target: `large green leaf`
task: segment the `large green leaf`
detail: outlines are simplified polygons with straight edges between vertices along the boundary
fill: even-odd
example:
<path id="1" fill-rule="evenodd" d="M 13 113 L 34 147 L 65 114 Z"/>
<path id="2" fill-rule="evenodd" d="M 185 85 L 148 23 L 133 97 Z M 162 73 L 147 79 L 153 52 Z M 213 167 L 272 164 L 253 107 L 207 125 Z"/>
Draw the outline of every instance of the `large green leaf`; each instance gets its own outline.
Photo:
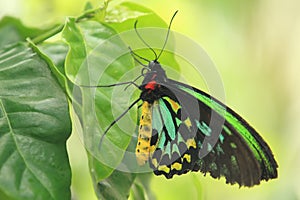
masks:
<path id="1" fill-rule="evenodd" d="M 64 66 L 65 60 L 68 50 L 68 46 L 64 43 L 61 41 L 55 41 L 57 42 L 47 43 L 43 43 L 39 45 L 38 46 L 39 50 L 49 57 L 57 69 L 61 74 L 65 75 Z"/>
<path id="2" fill-rule="evenodd" d="M 127 178 L 123 185 L 113 185 L 124 189 L 118 192 L 115 187 L 110 188 L 96 187 L 102 191 L 97 191 L 98 196 L 109 198 L 112 190 L 122 196 L 129 196 L 129 190 L 134 179 L 130 173 L 124 174 L 115 170 L 121 161 L 128 145 L 130 141 L 130 137 L 119 128 L 117 126 L 113 127 L 108 135 L 109 139 L 104 141 L 100 149 L 98 148 L 100 139 L 104 129 L 114 120 L 112 113 L 112 105 L 110 100 L 112 93 L 112 88 L 99 88 L 95 93 L 95 88 L 75 87 L 71 95 L 79 106 L 73 102 L 75 112 L 80 120 L 80 124 L 76 124 L 75 127 L 82 127 L 77 130 L 83 129 L 82 138 L 89 155 L 89 162 L 95 186 L 102 185 L 101 180 L 113 173 L 112 178 L 119 181 L 113 183 L 120 183 L 119 178 Z M 91 85 L 116 83 L 121 76 L 128 70 L 134 67 L 132 59 L 127 53 L 128 49 L 116 34 L 114 30 L 100 23 L 88 21 L 76 24 L 74 19 L 69 19 L 64 30 L 63 35 L 69 45 L 70 49 L 66 61 L 65 70 L 70 79 L 77 84 L 84 85 Z M 119 108 L 121 113 L 124 108 Z M 126 193 L 119 193 L 126 190 Z M 115 102 L 114 106 L 118 108 Z M 108 179 L 104 181 L 111 182 Z"/>
<path id="3" fill-rule="evenodd" d="M 71 127 L 66 96 L 62 91 L 57 80 L 50 71 L 48 65 L 30 48 L 23 44 L 19 44 L 9 48 L 0 49 L 0 197 L 5 197 L 5 199 L 70 199 L 70 185 L 71 175 L 66 148 L 66 141 L 70 134 Z"/>
<path id="4" fill-rule="evenodd" d="M 9 44 L 14 43 L 21 41 L 25 41 L 25 39 L 29 37 L 30 38 L 36 37 L 50 29 L 42 29 L 30 27 L 25 26 L 19 19 L 13 17 L 7 16 L 6 16 L 0 20 L 0 48 L 4 47 L 4 46 Z"/>

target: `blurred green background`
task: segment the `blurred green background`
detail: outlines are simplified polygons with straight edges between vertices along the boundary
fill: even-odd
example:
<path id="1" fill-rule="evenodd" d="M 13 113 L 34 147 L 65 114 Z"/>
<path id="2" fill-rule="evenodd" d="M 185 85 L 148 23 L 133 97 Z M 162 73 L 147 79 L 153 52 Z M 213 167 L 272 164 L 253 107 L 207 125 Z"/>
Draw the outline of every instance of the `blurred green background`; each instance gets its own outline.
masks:
<path id="1" fill-rule="evenodd" d="M 226 96 L 226 103 L 256 128 L 271 147 L 279 166 L 279 178 L 252 188 L 240 188 L 236 185 L 232 186 L 226 185 L 224 179 L 216 180 L 198 173 L 193 173 L 167 180 L 163 177 L 153 177 L 151 184 L 157 199 L 213 199 L 282 199 L 293 200 L 300 199 L 300 119 L 300 20 L 300 0 L 270 0 L 258 1 L 238 0 L 216 1 L 194 0 L 185 1 L 179 0 L 131 0 L 152 9 L 167 22 L 176 9 L 180 11 L 173 24 L 172 29 L 192 38 L 204 48 L 215 63 L 223 80 Z M 71 15 L 79 15 L 83 9 L 86 1 L 58 0 L 0 0 L 0 16 L 11 15 L 21 18 L 26 25 L 41 27 L 57 22 L 63 22 L 65 17 Z M 88 172 L 87 161 L 84 149 L 75 133 L 68 141 L 68 148 L 73 172 L 72 189 L 75 199 L 91 200 L 96 199 L 93 191 L 91 179 Z M 93 5 L 101 5 L 101 1 L 92 0 Z M 122 2 L 115 0 L 110 3 L 115 4 Z"/>

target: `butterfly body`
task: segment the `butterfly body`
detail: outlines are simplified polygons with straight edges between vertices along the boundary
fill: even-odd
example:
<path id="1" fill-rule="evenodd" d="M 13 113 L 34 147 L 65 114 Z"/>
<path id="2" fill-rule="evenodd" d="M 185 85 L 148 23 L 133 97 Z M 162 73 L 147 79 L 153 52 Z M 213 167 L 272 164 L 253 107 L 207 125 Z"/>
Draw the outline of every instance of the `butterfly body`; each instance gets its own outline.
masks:
<path id="1" fill-rule="evenodd" d="M 209 95 L 191 86 L 167 78 L 165 71 L 157 60 L 149 62 L 148 71 L 144 76 L 144 80 L 139 88 L 141 92 L 140 98 L 143 102 L 141 109 L 141 115 L 140 119 L 138 141 L 136 149 L 136 155 L 139 166 L 148 163 L 156 175 L 163 175 L 167 178 L 172 178 L 175 174 L 180 175 L 192 171 L 200 171 L 204 173 L 208 172 L 215 178 L 226 177 L 226 182 L 232 184 L 237 183 L 241 186 L 252 186 L 260 183 L 261 180 L 267 180 L 277 177 L 277 164 L 269 147 L 253 128 L 237 114 L 220 102 Z"/>

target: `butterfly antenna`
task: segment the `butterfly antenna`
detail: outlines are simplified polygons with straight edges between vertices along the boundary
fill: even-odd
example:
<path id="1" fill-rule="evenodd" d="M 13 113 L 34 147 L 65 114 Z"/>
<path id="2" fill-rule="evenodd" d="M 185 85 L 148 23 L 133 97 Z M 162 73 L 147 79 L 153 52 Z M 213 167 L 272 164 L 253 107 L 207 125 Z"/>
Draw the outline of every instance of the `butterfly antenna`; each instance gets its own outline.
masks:
<path id="1" fill-rule="evenodd" d="M 137 30 L 137 24 L 138 20 L 136 20 L 134 26 L 135 31 L 141 41 L 153 52 L 155 56 L 155 60 L 159 59 L 158 58 L 156 53 L 153 49 L 141 36 Z"/>
<path id="2" fill-rule="evenodd" d="M 173 20 L 178 12 L 178 9 L 173 15 L 171 19 L 169 24 L 167 33 L 165 41 L 163 46 L 160 52 L 157 57 L 158 60 L 159 58 L 163 52 L 167 43 L 169 36 L 170 30 Z"/>
<path id="3" fill-rule="evenodd" d="M 100 150 L 100 149 L 102 145 L 103 140 L 106 135 L 112 126 L 122 118 L 134 105 L 138 103 L 138 101 L 142 100 L 140 98 L 136 100 L 126 109 L 126 110 L 111 123 L 106 129 L 100 139 L 99 146 L 99 152 Z"/>
<path id="4" fill-rule="evenodd" d="M 114 84 L 106 85 L 81 85 L 73 83 L 76 85 L 76 86 L 86 88 L 93 88 L 108 87 L 112 87 L 124 85 L 130 85 L 132 84 L 136 86 L 137 87 L 139 86 L 133 81 L 126 81 L 128 82 L 123 82 Z"/>
<path id="5" fill-rule="evenodd" d="M 132 81 L 131 82 L 133 83 L 128 84 L 124 89 L 124 91 L 127 90 L 128 87 L 132 84 L 136 86 L 138 89 L 139 87 L 135 82 L 139 79 L 145 75 L 142 74 L 137 77 Z"/>
<path id="6" fill-rule="evenodd" d="M 139 55 L 132 51 L 131 47 L 128 47 L 130 51 L 130 53 L 135 61 L 142 65 L 142 66 L 146 67 L 148 66 L 144 64 L 139 60 L 137 58 L 141 59 L 145 61 L 149 62 L 151 61 Z"/>

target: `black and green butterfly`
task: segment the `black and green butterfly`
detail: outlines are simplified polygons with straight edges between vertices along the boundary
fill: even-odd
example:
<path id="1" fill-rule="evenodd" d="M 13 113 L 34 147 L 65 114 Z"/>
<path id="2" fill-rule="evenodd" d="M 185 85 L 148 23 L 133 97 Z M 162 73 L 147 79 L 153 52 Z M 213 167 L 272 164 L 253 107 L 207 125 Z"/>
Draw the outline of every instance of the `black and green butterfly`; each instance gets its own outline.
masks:
<path id="1" fill-rule="evenodd" d="M 236 113 L 221 102 L 202 91 L 190 86 L 168 78 L 158 59 L 162 53 L 168 38 L 171 23 L 177 12 L 173 16 L 170 23 L 166 39 L 163 47 L 158 56 L 155 52 L 140 36 L 136 30 L 139 37 L 155 54 L 155 60 L 149 61 L 149 65 L 143 65 L 138 59 L 148 60 L 136 54 L 130 50 L 135 60 L 144 66 L 142 75 L 144 78 L 143 83 L 137 87 L 141 90 L 140 98 L 134 101 L 131 105 L 122 115 L 111 124 L 104 134 L 130 109 L 139 102 L 142 102 L 139 108 L 141 112 L 139 124 L 139 129 L 138 140 L 136 148 L 136 155 L 138 164 L 141 165 L 148 163 L 156 175 L 163 175 L 167 178 L 172 178 L 175 174 L 179 175 L 184 174 L 190 171 L 200 171 L 206 174 L 208 171 L 213 178 L 225 177 L 227 183 L 233 184 L 237 183 L 241 186 L 251 186 L 259 184 L 263 180 L 267 180 L 277 178 L 277 164 L 269 147 L 259 134 L 243 119 Z M 120 83 L 109 86 L 120 85 L 124 83 Z"/>

